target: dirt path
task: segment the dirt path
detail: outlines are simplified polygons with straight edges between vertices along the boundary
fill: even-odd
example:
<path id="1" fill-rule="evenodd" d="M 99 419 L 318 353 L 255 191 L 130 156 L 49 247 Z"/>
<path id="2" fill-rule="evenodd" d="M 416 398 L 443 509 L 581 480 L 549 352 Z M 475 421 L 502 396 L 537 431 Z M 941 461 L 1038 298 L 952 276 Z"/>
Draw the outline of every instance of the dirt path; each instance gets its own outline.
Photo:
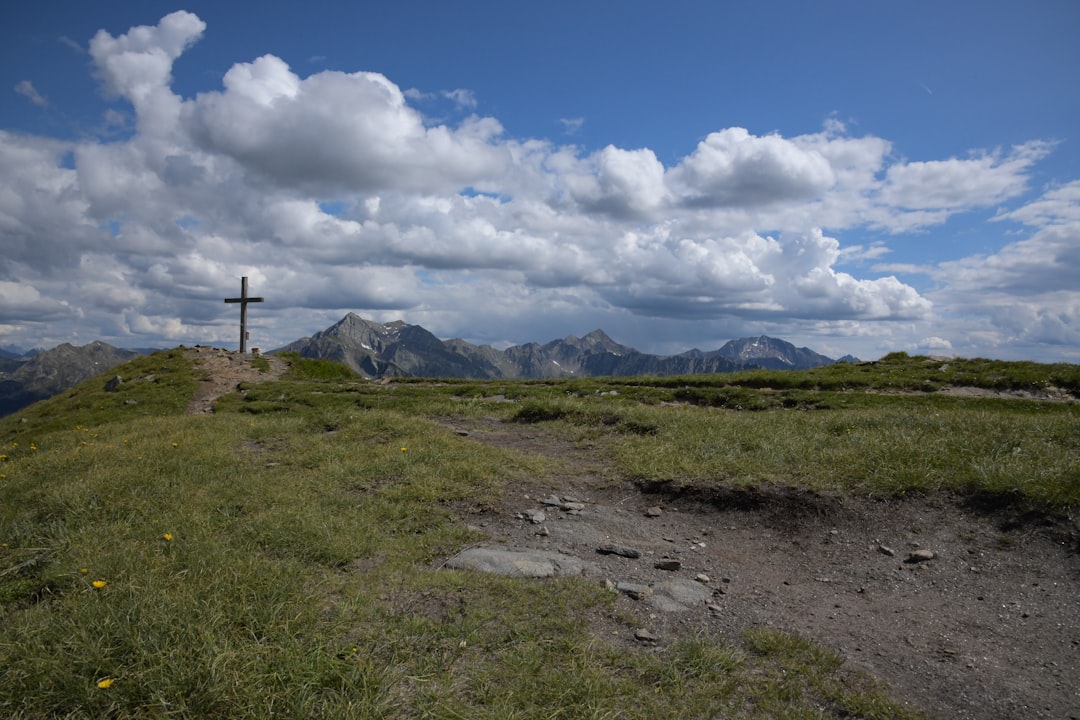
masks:
<path id="1" fill-rule="evenodd" d="M 194 360 L 196 367 L 204 373 L 207 379 L 203 380 L 195 393 L 186 410 L 187 415 L 212 413 L 214 402 L 223 395 L 236 390 L 238 383 L 253 383 L 278 379 L 287 370 L 287 362 L 274 356 L 262 356 L 269 364 L 269 370 L 261 370 L 252 365 L 252 356 L 206 346 L 196 346 L 185 351 L 185 356 Z"/>
<path id="2" fill-rule="evenodd" d="M 450 424 L 473 440 L 562 459 L 558 471 L 507 492 L 503 506 L 470 516 L 469 521 L 491 535 L 491 545 L 560 551 L 598 564 L 608 580 L 652 585 L 678 577 L 704 582 L 714 591 L 711 600 L 683 612 L 660 612 L 624 594 L 619 601 L 644 618 L 661 646 L 684 633 L 735 637 L 747 626 L 767 626 L 809 636 L 839 652 L 848 663 L 882 678 L 913 705 L 939 718 L 1080 718 L 1080 551 L 1077 525 L 962 508 L 948 501 L 840 499 L 790 491 L 738 492 L 706 498 L 660 496 L 612 479 L 600 447 L 580 447 L 536 426 L 490 421 Z M 635 642 L 629 629 L 608 618 L 596 630 L 618 642 Z M 641 550 L 639 559 L 599 553 L 596 549 L 606 542 Z M 570 511 L 542 502 L 552 496 L 581 502 Z M 655 569 L 658 560 L 679 560 L 678 571 Z M 908 556 L 917 551 L 932 551 L 933 559 L 914 562 Z"/>

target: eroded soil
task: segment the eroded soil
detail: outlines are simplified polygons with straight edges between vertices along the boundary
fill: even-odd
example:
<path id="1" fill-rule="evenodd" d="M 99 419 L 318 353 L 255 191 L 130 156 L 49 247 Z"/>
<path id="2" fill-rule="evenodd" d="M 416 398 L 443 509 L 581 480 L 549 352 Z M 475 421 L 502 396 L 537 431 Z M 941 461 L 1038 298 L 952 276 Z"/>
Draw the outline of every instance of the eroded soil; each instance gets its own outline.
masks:
<path id="1" fill-rule="evenodd" d="M 252 365 L 251 356 L 207 346 L 196 346 L 185 351 L 185 356 L 194 360 L 197 368 L 206 376 L 196 391 L 186 410 L 186 414 L 191 415 L 212 413 L 214 402 L 223 395 L 235 391 L 240 383 L 252 383 L 278 379 L 287 369 L 287 362 L 275 356 L 263 356 L 269 365 L 269 370 L 260 370 Z"/>
<path id="2" fill-rule="evenodd" d="M 654 494 L 610 477 L 601 448 L 573 444 L 542 427 L 489 420 L 448 425 L 473 440 L 561 459 L 558 471 L 506 492 L 502 507 L 485 509 L 466 519 L 489 534 L 491 545 L 561 551 L 597 563 L 611 582 L 658 583 L 676 575 L 692 579 L 704 573 L 715 593 L 708 603 L 684 612 L 658 612 L 623 594 L 617 601 L 644 619 L 661 646 L 685 634 L 735 638 L 748 626 L 765 626 L 808 636 L 838 652 L 847 663 L 883 679 L 898 697 L 933 716 L 944 718 L 1080 718 L 1080 531 L 1074 521 L 1017 515 L 1006 508 L 964 507 L 951 500 L 912 499 L 887 501 L 829 497 L 790 490 L 717 492 L 709 497 Z M 612 642 L 634 643 L 633 631 L 613 618 L 596 626 Z M 626 544 L 643 552 L 637 559 L 597 553 L 604 543 Z M 583 510 L 567 512 L 541 502 L 552 495 L 582 501 Z M 653 565 L 664 557 L 681 561 L 679 571 L 658 570 Z M 934 552 L 932 561 L 907 562 L 916 549 Z M 543 523 L 532 522 L 530 511 L 544 510 Z M 658 517 L 646 513 L 659 506 Z"/>

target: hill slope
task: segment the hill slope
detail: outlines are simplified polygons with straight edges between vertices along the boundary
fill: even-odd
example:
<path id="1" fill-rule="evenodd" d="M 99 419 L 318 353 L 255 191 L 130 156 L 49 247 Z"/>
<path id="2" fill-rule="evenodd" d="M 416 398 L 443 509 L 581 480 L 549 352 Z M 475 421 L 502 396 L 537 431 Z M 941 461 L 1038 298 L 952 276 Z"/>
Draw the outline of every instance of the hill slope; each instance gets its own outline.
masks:
<path id="1" fill-rule="evenodd" d="M 556 717 L 570 713 L 635 719 L 674 717 L 959 718 L 1060 718 L 1075 712 L 1075 638 L 1080 637 L 1080 555 L 1078 447 L 1080 368 L 890 356 L 878 363 L 674 378 L 579 378 L 542 382 L 362 382 L 325 362 L 297 359 L 279 380 L 266 358 L 175 350 L 135 359 L 0 422 L 0 717 L 419 717 Z M 532 553 L 508 576 L 448 567 L 466 550 L 512 548 Z M 208 372 L 207 357 L 228 365 L 232 390 L 196 416 L 185 414 Z M 992 397 L 959 397 L 948 390 L 977 389 Z M 1053 386 L 1058 400 L 1035 399 Z M 112 373 L 124 381 L 106 392 Z"/>

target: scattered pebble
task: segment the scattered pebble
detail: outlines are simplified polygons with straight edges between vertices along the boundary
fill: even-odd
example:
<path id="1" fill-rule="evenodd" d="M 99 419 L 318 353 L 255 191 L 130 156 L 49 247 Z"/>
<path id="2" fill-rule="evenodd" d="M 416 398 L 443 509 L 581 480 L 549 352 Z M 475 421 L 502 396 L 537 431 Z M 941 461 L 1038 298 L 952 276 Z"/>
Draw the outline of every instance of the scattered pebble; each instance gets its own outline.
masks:
<path id="1" fill-rule="evenodd" d="M 925 549 L 920 549 L 909 553 L 905 561 L 908 563 L 918 563 L 936 559 L 936 554 L 932 551 Z"/>
<path id="2" fill-rule="evenodd" d="M 891 557 L 896 555 L 895 550 L 882 544 L 877 546 L 877 551 L 885 555 Z"/>
<path id="3" fill-rule="evenodd" d="M 635 640 L 645 643 L 655 643 L 659 641 L 659 638 L 654 634 L 648 630 L 643 628 L 639 628 L 634 631 L 634 636 Z"/>
<path id="4" fill-rule="evenodd" d="M 663 559 L 656 562 L 653 566 L 657 569 L 671 571 L 676 571 L 680 570 L 682 566 L 681 561 L 674 559 Z"/>
<path id="5" fill-rule="evenodd" d="M 657 517 L 661 516 L 662 512 L 661 508 L 658 506 L 654 506 L 649 508 L 644 512 L 647 517 Z"/>

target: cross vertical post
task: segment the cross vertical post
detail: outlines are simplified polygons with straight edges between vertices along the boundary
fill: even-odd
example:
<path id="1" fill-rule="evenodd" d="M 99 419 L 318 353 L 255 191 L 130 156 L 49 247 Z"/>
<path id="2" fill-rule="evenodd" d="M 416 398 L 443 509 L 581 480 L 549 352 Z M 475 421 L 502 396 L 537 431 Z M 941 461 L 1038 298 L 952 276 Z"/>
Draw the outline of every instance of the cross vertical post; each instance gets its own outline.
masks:
<path id="1" fill-rule="evenodd" d="M 247 293 L 248 289 L 248 277 L 244 275 L 241 279 L 241 296 L 238 298 L 225 298 L 224 303 L 239 303 L 241 311 L 240 322 L 240 337 L 239 352 L 246 355 L 246 348 L 247 332 L 246 328 L 247 304 L 253 302 L 263 302 L 265 298 L 259 297 L 248 297 Z"/>

